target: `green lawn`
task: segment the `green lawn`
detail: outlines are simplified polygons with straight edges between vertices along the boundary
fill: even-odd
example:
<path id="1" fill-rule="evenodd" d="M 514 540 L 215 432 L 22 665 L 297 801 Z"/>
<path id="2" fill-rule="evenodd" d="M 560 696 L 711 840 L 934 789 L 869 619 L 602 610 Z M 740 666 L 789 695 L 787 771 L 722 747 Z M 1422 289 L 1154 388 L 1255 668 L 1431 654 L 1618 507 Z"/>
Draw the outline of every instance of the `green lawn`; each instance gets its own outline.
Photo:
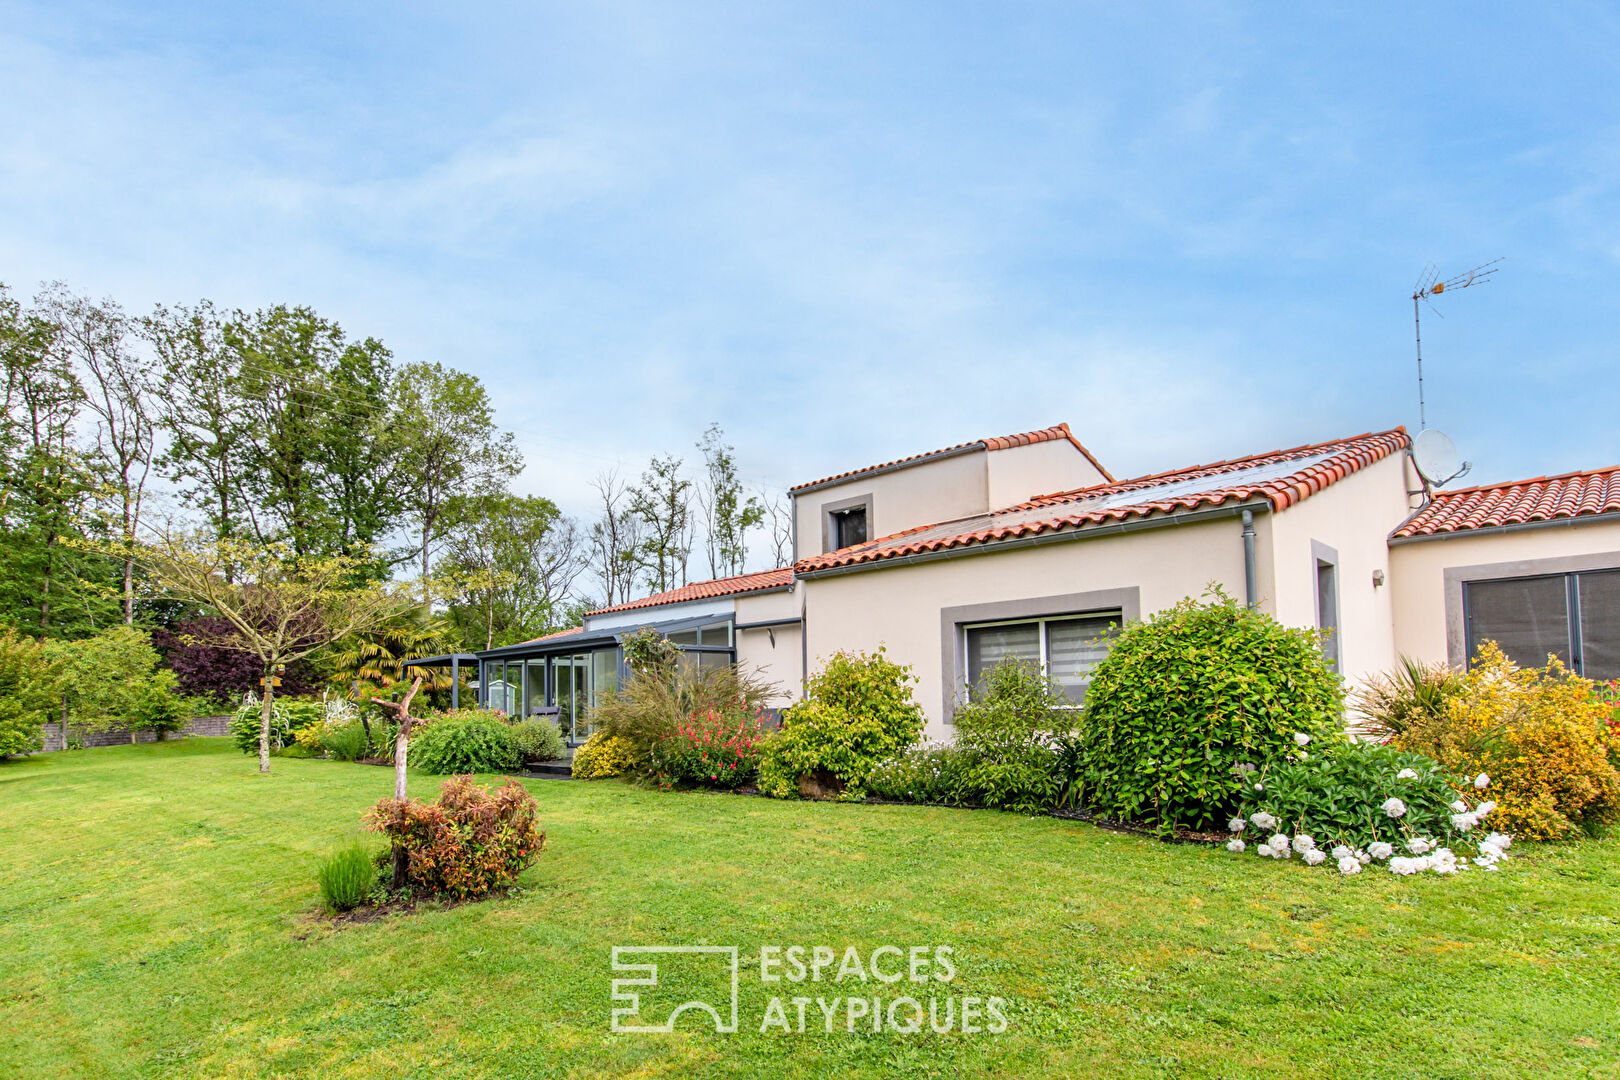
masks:
<path id="1" fill-rule="evenodd" d="M 1400 879 L 1380 870 L 1350 878 L 1200 847 L 1168 845 L 1059 820 L 944 809 L 784 803 L 746 797 L 648 792 L 617 783 L 532 782 L 549 843 L 517 896 L 337 928 L 314 916 L 316 859 L 356 833 L 360 811 L 392 788 L 388 769 L 278 758 L 268 778 L 218 739 L 56 754 L 0 766 L 0 1075 L 7 1077 L 361 1077 L 718 1076 L 1455 1077 L 1620 1077 L 1620 842 L 1520 850 L 1501 873 Z M 806 1035 L 757 1031 L 769 996 L 905 994 L 910 984 L 761 984 L 757 964 L 743 964 L 739 1034 L 698 1032 L 689 1013 L 676 1034 L 610 1034 L 610 948 L 618 944 L 766 945 L 952 945 L 959 974 L 939 993 L 1006 997 L 1013 1026 L 1002 1035 L 825 1033 L 814 1005 Z M 707 993 L 726 981 L 670 963 Z M 432 794 L 437 779 L 419 776 L 412 793 Z"/>

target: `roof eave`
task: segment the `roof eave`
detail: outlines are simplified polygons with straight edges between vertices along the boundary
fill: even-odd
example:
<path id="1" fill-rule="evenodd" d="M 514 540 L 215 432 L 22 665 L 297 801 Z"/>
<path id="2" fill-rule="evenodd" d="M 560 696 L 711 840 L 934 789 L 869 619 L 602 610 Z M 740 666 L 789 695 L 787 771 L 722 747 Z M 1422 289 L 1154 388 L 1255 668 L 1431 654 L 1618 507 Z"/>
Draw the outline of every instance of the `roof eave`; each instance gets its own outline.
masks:
<path id="1" fill-rule="evenodd" d="M 1271 501 L 1260 498 L 1167 513 L 1160 512 L 1116 522 L 1068 527 L 1001 540 L 970 543 L 928 551 L 821 568 L 796 571 L 799 577 L 806 580 L 877 570 L 953 558 L 987 555 L 1015 549 L 1099 538 L 1160 528 L 1173 527 L 1241 516 L 1243 512 L 1263 513 L 1274 511 Z"/>
<path id="2" fill-rule="evenodd" d="M 1390 547 L 1415 543 L 1456 539 L 1560 527 L 1620 522 L 1620 510 L 1601 513 L 1580 514 L 1529 521 L 1471 528 L 1458 528 L 1401 536 L 1392 534 L 1387 540 Z"/>

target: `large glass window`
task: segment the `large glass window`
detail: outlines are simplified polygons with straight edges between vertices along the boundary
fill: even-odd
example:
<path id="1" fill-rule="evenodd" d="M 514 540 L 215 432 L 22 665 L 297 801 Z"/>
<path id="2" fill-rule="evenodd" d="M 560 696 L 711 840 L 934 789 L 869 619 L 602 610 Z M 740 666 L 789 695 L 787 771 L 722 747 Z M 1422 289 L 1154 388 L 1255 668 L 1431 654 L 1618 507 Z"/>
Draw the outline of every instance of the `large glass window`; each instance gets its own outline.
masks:
<path id="1" fill-rule="evenodd" d="M 967 690 L 971 694 L 990 670 L 1005 660 L 1027 660 L 1038 664 L 1076 705 L 1082 703 L 1091 672 L 1106 655 L 1110 644 L 1109 629 L 1121 619 L 1119 611 L 1102 614 L 1063 616 L 964 627 Z"/>
<path id="2" fill-rule="evenodd" d="M 1583 675 L 1587 678 L 1609 680 L 1620 678 L 1620 570 L 1580 573 L 1577 578 Z"/>
<path id="3" fill-rule="evenodd" d="M 1466 599 L 1469 663 L 1475 659 L 1484 641 L 1494 641 L 1513 662 L 1522 667 L 1544 667 L 1549 654 L 1556 654 L 1567 664 L 1572 662 L 1568 590 L 1564 575 L 1468 583 Z"/>
<path id="4" fill-rule="evenodd" d="M 1520 667 L 1543 667 L 1552 653 L 1581 676 L 1602 680 L 1620 678 L 1620 569 L 1469 582 L 1463 587 L 1468 661 L 1471 665 L 1484 641 L 1493 641 Z"/>
<path id="5" fill-rule="evenodd" d="M 531 659 L 526 662 L 525 704 L 524 715 L 530 717 L 546 706 L 546 673 L 547 661 L 543 659 Z"/>

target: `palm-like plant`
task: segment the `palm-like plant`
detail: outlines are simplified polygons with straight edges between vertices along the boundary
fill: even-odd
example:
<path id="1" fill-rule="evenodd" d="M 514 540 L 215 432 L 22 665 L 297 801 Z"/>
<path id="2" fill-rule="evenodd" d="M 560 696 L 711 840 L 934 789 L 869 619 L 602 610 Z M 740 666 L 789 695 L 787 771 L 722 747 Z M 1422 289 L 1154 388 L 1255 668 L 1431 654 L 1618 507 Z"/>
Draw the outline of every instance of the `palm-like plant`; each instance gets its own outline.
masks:
<path id="1" fill-rule="evenodd" d="M 1405 733 L 1418 723 L 1439 719 L 1445 713 L 1449 701 L 1460 693 L 1463 685 L 1461 674 L 1443 663 L 1427 663 L 1403 654 L 1394 672 L 1375 675 L 1366 680 L 1354 695 L 1354 704 L 1363 721 L 1362 729 L 1381 742 L 1387 742 Z"/>
<path id="2" fill-rule="evenodd" d="M 331 681 L 346 693 L 353 689 L 357 696 L 363 698 L 382 695 L 399 681 L 402 662 L 446 653 L 453 650 L 448 625 L 438 617 L 426 617 L 418 610 L 403 615 L 376 630 L 350 636 L 339 641 L 331 658 L 333 666 Z M 423 677 L 425 690 L 449 690 L 452 682 L 450 668 L 418 668 Z"/>

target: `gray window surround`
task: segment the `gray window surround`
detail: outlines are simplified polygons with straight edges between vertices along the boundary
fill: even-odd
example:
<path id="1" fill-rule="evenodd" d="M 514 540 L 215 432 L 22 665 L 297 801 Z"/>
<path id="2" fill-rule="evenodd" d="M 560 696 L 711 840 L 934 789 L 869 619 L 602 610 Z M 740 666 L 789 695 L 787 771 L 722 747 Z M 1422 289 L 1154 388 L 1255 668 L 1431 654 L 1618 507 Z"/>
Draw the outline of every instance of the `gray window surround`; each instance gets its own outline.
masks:
<path id="1" fill-rule="evenodd" d="M 819 508 L 822 523 L 823 553 L 837 550 L 835 543 L 835 528 L 834 515 L 851 509 L 864 508 L 866 517 L 868 540 L 877 538 L 873 517 L 874 498 L 871 491 L 860 495 L 821 504 Z"/>
<path id="2" fill-rule="evenodd" d="M 1620 569 L 1620 551 L 1616 551 L 1444 568 L 1443 578 L 1448 664 L 1460 670 L 1465 670 L 1468 664 L 1466 629 L 1464 614 L 1463 587 L 1467 582 L 1562 574 L 1582 571 Z"/>
<path id="3" fill-rule="evenodd" d="M 1120 611 L 1122 624 L 1138 620 L 1141 614 L 1140 587 L 1130 587 L 940 608 L 940 620 L 942 647 L 943 698 L 943 720 L 946 725 L 953 725 L 957 695 L 966 667 L 961 628 L 965 624 L 1020 619 Z"/>
<path id="4" fill-rule="evenodd" d="M 1333 548 L 1313 539 L 1311 543 L 1312 558 L 1310 579 L 1315 599 L 1317 629 L 1325 628 L 1323 613 L 1321 609 L 1319 580 L 1320 566 L 1326 564 L 1334 568 L 1333 595 L 1334 610 L 1331 614 L 1331 624 L 1333 628 L 1332 647 L 1328 657 L 1338 671 L 1342 665 L 1343 653 L 1342 637 L 1343 625 L 1341 617 L 1343 584 L 1344 580 L 1339 553 Z"/>

